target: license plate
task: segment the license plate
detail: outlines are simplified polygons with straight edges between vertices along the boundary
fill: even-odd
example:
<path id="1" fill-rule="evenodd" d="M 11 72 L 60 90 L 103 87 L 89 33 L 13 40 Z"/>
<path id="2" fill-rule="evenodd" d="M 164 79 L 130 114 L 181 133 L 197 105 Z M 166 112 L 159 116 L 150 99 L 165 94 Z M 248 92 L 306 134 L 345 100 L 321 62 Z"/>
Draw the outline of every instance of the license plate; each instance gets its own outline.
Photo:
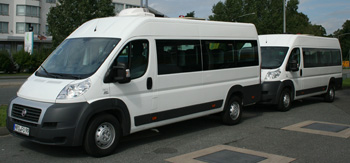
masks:
<path id="1" fill-rule="evenodd" d="M 14 131 L 20 133 L 21 134 L 25 134 L 23 135 L 29 136 L 29 131 L 31 130 L 27 127 L 22 126 L 17 124 L 14 124 Z"/>

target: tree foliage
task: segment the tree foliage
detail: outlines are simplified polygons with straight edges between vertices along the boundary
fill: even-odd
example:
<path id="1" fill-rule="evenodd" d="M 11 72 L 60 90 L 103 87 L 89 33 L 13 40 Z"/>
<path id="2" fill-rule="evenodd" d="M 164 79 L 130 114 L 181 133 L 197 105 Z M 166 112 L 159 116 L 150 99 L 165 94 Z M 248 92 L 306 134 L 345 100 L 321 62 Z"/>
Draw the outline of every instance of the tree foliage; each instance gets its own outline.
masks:
<path id="1" fill-rule="evenodd" d="M 50 8 L 50 11 L 47 16 L 47 20 L 49 28 L 49 32 L 53 35 L 53 46 L 55 47 L 61 43 L 64 39 L 78 27 L 87 21 L 95 18 L 111 16 L 115 15 L 114 8 L 112 4 L 112 0 L 58 0 L 57 6 Z"/>
<path id="2" fill-rule="evenodd" d="M 193 11 L 188 13 L 184 16 L 187 17 L 195 17 L 195 11 Z"/>
<path id="3" fill-rule="evenodd" d="M 0 71 L 2 71 L 6 73 L 12 73 L 12 72 L 14 69 L 14 65 L 11 59 L 10 54 L 6 51 L 0 51 Z"/>
<path id="4" fill-rule="evenodd" d="M 253 23 L 256 27 L 259 34 L 274 34 L 283 33 L 283 0 L 263 0 L 259 1 L 253 0 L 226 0 L 223 2 L 221 1 L 214 5 L 212 9 L 213 15 L 209 16 L 210 20 L 239 22 Z M 287 33 L 291 33 L 296 34 L 296 33 L 317 35 L 318 36 L 325 36 L 326 32 L 324 28 L 320 25 L 314 25 L 310 22 L 308 17 L 304 14 L 297 11 L 298 10 L 299 0 L 289 0 L 286 7 L 286 13 Z"/>
<path id="5" fill-rule="evenodd" d="M 345 60 L 349 61 L 350 55 L 350 20 L 346 20 L 342 26 L 342 29 L 339 29 L 333 33 L 335 38 L 336 36 L 339 40 L 341 45 L 343 57 L 343 60 Z"/>

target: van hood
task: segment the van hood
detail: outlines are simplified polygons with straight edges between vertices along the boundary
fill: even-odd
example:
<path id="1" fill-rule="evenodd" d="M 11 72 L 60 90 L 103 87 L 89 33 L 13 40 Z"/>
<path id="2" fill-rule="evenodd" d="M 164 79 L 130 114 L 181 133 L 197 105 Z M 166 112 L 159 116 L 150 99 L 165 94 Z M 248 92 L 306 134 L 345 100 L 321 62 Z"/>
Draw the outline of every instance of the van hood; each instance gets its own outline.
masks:
<path id="1" fill-rule="evenodd" d="M 32 100 L 51 103 L 55 103 L 57 97 L 63 88 L 67 85 L 73 82 L 74 80 L 61 79 L 57 79 L 40 77 L 36 76 L 33 74 L 26 80 L 17 93 L 17 96 L 27 99 Z"/>

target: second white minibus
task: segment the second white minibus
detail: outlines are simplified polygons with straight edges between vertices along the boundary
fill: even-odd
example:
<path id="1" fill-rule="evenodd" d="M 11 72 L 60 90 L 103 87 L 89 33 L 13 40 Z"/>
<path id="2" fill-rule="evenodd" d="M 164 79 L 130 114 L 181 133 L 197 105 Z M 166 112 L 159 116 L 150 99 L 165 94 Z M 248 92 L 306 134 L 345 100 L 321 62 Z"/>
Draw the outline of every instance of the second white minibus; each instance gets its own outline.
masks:
<path id="1" fill-rule="evenodd" d="M 325 101 L 332 102 L 334 101 L 336 88 L 341 88 L 342 84 L 342 58 L 340 45 L 338 40 L 334 38 L 319 37 L 303 35 L 276 34 L 278 35 L 259 35 L 259 41 L 261 46 L 262 64 L 262 71 L 261 75 L 262 83 L 262 97 L 260 103 L 265 104 L 275 104 L 279 110 L 286 111 L 290 109 L 292 101 L 295 100 L 311 96 L 322 95 Z"/>

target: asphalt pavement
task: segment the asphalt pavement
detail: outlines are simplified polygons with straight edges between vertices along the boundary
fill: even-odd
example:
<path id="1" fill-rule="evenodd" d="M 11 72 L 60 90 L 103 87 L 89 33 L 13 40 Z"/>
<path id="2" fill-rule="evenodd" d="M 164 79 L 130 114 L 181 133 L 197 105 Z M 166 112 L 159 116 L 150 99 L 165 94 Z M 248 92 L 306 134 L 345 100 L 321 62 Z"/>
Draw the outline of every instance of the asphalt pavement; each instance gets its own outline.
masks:
<path id="1" fill-rule="evenodd" d="M 114 154 L 101 158 L 94 158 L 87 155 L 81 147 L 63 147 L 42 145 L 26 141 L 10 135 L 0 135 L 0 162 L 65 162 L 131 162 L 139 163 L 150 162 L 154 163 L 163 162 L 195 162 L 213 159 L 208 157 L 223 151 L 234 155 L 225 155 L 227 162 L 241 162 L 241 158 L 232 157 L 244 153 L 250 157 L 255 156 L 264 159 L 272 159 L 272 162 L 314 163 L 327 163 L 331 162 L 342 163 L 350 163 L 350 100 L 350 89 L 336 90 L 336 100 L 332 103 L 323 102 L 321 98 L 315 97 L 294 101 L 291 110 L 287 112 L 279 112 L 269 106 L 260 106 L 256 105 L 244 108 L 242 122 L 234 126 L 226 126 L 221 124 L 218 116 L 209 116 L 186 121 L 136 133 L 123 138 Z M 10 84 L 1 88 L 11 87 Z M 218 162 L 225 162 L 223 158 Z"/>

